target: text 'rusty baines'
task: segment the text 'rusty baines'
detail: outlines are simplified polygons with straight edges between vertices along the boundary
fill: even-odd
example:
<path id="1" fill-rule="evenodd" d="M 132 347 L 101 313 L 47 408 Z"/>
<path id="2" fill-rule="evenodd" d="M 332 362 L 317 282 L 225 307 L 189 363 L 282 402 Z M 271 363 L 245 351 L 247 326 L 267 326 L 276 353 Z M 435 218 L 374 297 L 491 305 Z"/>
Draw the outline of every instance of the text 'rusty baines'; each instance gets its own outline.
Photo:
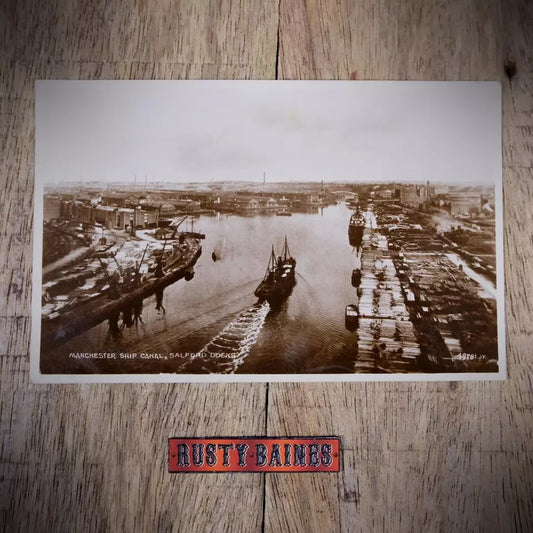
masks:
<path id="1" fill-rule="evenodd" d="M 279 437 L 227 437 L 223 438 L 169 438 L 169 473 L 181 472 L 338 472 L 340 447 L 338 437 Z"/>

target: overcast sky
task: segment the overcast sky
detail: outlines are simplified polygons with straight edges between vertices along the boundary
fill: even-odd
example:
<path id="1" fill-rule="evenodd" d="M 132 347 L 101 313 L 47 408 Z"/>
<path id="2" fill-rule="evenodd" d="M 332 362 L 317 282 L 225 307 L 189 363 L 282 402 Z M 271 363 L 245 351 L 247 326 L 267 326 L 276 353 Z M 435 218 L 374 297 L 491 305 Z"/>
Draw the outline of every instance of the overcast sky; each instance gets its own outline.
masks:
<path id="1" fill-rule="evenodd" d="M 501 96 L 498 82 L 220 81 L 38 81 L 36 87 L 36 177 L 45 183 L 98 180 L 149 181 L 261 180 L 264 171 L 268 181 L 309 180 L 426 180 L 493 184 L 501 177 Z"/>

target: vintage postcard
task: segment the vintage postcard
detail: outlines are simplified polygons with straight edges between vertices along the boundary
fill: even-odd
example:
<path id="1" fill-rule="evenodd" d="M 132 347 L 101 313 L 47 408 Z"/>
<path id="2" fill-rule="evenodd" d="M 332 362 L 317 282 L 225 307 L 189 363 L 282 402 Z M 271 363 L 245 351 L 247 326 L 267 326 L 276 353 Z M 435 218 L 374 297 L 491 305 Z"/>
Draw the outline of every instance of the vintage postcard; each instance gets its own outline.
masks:
<path id="1" fill-rule="evenodd" d="M 36 131 L 33 312 L 30 376 L 38 382 L 346 381 L 505 379 L 506 373 L 504 311 L 501 116 L 501 87 L 494 82 L 230 81 L 39 81 L 36 85 Z"/>

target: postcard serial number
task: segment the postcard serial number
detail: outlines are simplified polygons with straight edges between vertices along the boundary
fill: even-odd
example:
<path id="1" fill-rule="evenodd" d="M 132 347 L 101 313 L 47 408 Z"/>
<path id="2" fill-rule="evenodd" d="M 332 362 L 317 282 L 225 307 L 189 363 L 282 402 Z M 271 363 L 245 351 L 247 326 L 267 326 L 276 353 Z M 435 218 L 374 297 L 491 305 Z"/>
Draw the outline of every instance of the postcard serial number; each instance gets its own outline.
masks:
<path id="1" fill-rule="evenodd" d="M 465 353 L 461 353 L 451 357 L 455 360 L 461 361 L 486 360 L 487 356 L 483 354 Z"/>

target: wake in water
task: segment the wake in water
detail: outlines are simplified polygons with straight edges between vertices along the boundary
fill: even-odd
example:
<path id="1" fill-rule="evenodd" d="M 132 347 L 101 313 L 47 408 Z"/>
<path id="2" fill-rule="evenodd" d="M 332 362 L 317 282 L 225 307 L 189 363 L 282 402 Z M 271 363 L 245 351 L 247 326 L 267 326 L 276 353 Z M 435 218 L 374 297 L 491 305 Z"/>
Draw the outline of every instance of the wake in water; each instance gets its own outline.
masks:
<path id="1" fill-rule="evenodd" d="M 241 365 L 255 343 L 258 337 L 267 315 L 270 310 L 270 306 L 267 301 L 262 303 L 257 303 L 244 310 L 210 341 L 206 345 L 201 351 L 203 361 L 212 363 L 216 360 L 216 372 L 234 373 L 240 365 Z M 213 369 L 204 368 L 212 371 Z"/>

